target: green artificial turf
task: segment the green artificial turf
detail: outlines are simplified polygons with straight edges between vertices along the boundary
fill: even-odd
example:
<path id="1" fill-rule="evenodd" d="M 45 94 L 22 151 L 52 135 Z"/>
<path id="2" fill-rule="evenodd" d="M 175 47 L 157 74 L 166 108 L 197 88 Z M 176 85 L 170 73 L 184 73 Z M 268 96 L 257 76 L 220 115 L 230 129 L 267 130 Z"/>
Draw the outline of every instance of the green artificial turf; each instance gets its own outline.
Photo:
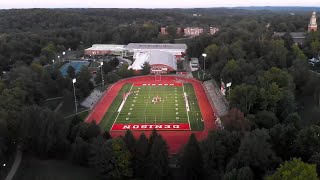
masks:
<path id="1" fill-rule="evenodd" d="M 191 130 L 196 131 L 203 130 L 204 127 L 200 110 L 194 90 L 192 85 L 188 83 L 184 83 L 183 86 L 133 86 L 133 84 L 125 84 L 120 91 L 100 123 L 100 126 L 105 130 L 110 130 L 113 124 L 113 123 L 126 124 L 145 124 L 186 123 L 186 124 L 190 123 Z M 118 110 L 123 99 L 123 94 L 130 92 L 135 92 L 128 96 L 122 109 L 119 114 Z M 184 99 L 184 91 L 188 96 L 190 111 L 187 113 L 186 107 L 186 103 Z M 153 104 L 152 99 L 157 96 L 161 98 L 161 101 Z"/>

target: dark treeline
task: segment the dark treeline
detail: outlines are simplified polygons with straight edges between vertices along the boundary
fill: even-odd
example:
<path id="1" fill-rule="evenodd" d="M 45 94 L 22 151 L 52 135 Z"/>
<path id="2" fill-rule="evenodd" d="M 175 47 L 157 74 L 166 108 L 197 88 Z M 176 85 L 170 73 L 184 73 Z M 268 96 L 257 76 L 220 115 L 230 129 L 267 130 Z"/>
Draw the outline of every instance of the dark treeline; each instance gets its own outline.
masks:
<path id="1" fill-rule="evenodd" d="M 167 37 L 159 35 L 159 30 L 161 26 L 177 27 L 198 26 L 206 28 L 210 26 L 216 26 L 221 29 L 232 26 L 241 20 L 246 19 L 248 23 L 271 24 L 274 31 L 298 31 L 306 28 L 310 15 L 306 13 L 294 16 L 283 13 L 278 13 L 266 11 L 233 10 L 223 9 L 163 10 L 131 9 L 132 10 L 122 9 L 30 9 L 26 10 L 0 10 L 0 69 L 8 71 L 16 61 L 22 61 L 30 64 L 34 58 L 39 58 L 43 64 L 50 62 L 55 56 L 56 53 L 68 50 L 82 50 L 94 44 L 101 43 L 105 43 L 126 44 L 132 42 L 161 42 L 167 39 L 171 39 L 170 43 L 178 36 L 174 33 Z M 202 12 L 202 17 L 193 17 L 192 14 Z"/>

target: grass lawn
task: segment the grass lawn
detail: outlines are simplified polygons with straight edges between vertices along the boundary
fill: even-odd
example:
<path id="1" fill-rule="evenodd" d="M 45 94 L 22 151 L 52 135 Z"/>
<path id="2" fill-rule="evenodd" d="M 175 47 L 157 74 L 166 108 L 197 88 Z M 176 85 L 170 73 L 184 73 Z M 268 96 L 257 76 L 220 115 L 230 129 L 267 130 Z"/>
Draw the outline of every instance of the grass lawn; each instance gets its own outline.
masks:
<path id="1" fill-rule="evenodd" d="M 192 85 L 188 83 L 184 83 L 183 86 L 136 86 L 132 84 L 128 84 L 124 85 L 113 102 L 100 124 L 101 128 L 107 131 L 111 129 L 113 124 L 185 124 L 190 124 L 191 130 L 198 131 L 203 130 L 204 126 L 200 110 L 194 90 Z M 127 93 L 129 92 L 133 92 L 124 102 L 122 109 L 118 112 L 120 106 L 123 100 L 123 94 Z M 184 94 L 186 92 L 188 98 L 188 102 L 185 101 Z M 189 106 L 190 111 L 187 112 L 186 102 Z M 152 102 L 152 100 L 158 98 L 159 98 L 158 102 Z"/>
<path id="2" fill-rule="evenodd" d="M 17 172 L 12 180 L 98 180 L 95 173 L 92 169 L 75 165 L 71 163 L 66 161 L 52 160 L 41 160 L 36 158 L 30 157 L 24 157 Z"/>
<path id="3" fill-rule="evenodd" d="M 78 114 L 77 115 L 83 122 L 88 115 L 89 113 L 89 110 L 87 111 L 85 111 Z M 66 120 L 70 120 L 71 121 L 72 120 L 74 116 L 69 116 L 71 117 L 66 118 Z"/>

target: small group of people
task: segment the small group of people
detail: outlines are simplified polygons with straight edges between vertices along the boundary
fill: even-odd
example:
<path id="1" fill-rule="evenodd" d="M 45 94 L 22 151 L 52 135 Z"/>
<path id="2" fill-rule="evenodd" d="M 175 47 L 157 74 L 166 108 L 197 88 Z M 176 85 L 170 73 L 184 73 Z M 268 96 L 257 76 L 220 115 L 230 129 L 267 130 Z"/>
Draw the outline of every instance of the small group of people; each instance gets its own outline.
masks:
<path id="1" fill-rule="evenodd" d="M 135 94 L 139 93 L 139 90 L 135 91 L 132 91 L 134 92 L 130 91 L 128 93 L 124 93 L 123 95 L 123 99 L 127 98 L 129 95 L 130 97 L 130 95 L 135 93 Z"/>
<path id="2" fill-rule="evenodd" d="M 159 97 L 158 95 L 155 97 L 153 97 L 152 102 L 153 103 L 155 104 L 161 102 L 161 97 Z"/>

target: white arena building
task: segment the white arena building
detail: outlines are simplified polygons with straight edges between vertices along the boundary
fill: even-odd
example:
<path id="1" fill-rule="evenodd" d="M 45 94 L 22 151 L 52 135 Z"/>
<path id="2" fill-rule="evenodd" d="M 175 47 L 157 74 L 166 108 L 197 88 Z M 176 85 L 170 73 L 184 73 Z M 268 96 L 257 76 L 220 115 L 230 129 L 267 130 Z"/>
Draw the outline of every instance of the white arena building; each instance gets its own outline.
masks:
<path id="1" fill-rule="evenodd" d="M 136 53 L 136 57 L 135 60 L 131 66 L 129 66 L 129 69 L 133 69 L 133 70 L 137 71 L 141 70 L 144 63 L 147 62 L 150 64 L 151 68 L 151 73 L 166 73 L 177 70 L 177 64 L 175 56 L 167 52 L 161 51 L 157 51 L 153 50 L 155 51 L 142 52 Z"/>

